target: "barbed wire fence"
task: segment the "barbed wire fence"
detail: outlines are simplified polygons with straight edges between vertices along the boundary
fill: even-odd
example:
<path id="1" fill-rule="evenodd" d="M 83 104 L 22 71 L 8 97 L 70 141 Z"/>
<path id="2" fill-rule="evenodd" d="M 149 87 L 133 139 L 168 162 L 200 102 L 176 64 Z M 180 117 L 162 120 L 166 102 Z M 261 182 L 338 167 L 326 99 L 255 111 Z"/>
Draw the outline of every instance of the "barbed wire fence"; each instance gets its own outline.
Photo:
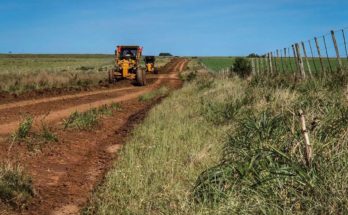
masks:
<path id="1" fill-rule="evenodd" d="M 273 75 L 274 74 L 282 74 L 291 73 L 298 76 L 303 79 L 310 78 L 320 77 L 335 73 L 346 72 L 348 68 L 348 43 L 347 36 L 348 27 L 342 29 L 329 31 L 329 33 L 306 40 L 295 43 L 287 47 L 275 50 L 264 54 L 258 58 L 251 58 L 253 73 L 260 74 L 265 73 Z"/>

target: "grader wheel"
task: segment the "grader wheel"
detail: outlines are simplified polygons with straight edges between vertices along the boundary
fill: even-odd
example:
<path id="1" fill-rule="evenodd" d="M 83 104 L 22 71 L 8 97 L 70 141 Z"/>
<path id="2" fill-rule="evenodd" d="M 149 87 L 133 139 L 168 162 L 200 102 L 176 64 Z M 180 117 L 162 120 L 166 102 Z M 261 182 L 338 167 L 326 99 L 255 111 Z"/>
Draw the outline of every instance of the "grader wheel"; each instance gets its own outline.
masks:
<path id="1" fill-rule="evenodd" d="M 112 70 L 111 69 L 108 73 L 109 84 L 110 83 L 111 84 L 115 83 L 114 71 Z"/>
<path id="2" fill-rule="evenodd" d="M 138 85 L 141 86 L 145 86 L 146 84 L 146 74 L 145 70 L 143 70 L 139 68 L 138 68 L 136 72 L 136 80 Z"/>

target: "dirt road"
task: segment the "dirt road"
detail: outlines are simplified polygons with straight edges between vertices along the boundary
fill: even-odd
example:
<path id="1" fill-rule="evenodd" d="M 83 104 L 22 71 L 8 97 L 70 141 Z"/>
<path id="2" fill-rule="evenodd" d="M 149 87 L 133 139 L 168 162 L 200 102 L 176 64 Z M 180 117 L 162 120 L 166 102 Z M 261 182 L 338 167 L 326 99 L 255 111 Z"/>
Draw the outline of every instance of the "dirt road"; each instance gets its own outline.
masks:
<path id="1" fill-rule="evenodd" d="M 36 195 L 27 210 L 13 212 L 20 214 L 78 214 L 79 210 L 85 205 L 93 189 L 102 179 L 105 173 L 110 167 L 119 149 L 134 126 L 143 120 L 147 112 L 158 101 L 144 102 L 138 102 L 138 96 L 150 92 L 162 86 L 166 86 L 173 89 L 177 88 L 182 84 L 177 73 L 183 71 L 188 61 L 179 58 L 173 60 L 162 69 L 159 75 L 149 75 L 150 84 L 145 87 L 136 87 L 130 84 L 126 85 L 123 82 L 122 87 L 53 97 L 40 98 L 33 100 L 11 101 L 0 105 L 0 150 L 1 160 L 11 160 L 22 165 L 32 177 Z M 9 135 L 16 130 L 23 117 L 28 115 L 35 116 L 34 124 L 38 125 L 43 120 L 50 125 L 59 138 L 59 142 L 44 146 L 40 151 L 35 153 L 29 152 L 25 145 L 16 145 L 9 151 Z M 69 131 L 62 129 L 61 121 L 76 110 L 81 112 L 110 103 L 120 103 L 123 108 L 111 117 L 104 118 L 98 127 L 92 131 Z"/>

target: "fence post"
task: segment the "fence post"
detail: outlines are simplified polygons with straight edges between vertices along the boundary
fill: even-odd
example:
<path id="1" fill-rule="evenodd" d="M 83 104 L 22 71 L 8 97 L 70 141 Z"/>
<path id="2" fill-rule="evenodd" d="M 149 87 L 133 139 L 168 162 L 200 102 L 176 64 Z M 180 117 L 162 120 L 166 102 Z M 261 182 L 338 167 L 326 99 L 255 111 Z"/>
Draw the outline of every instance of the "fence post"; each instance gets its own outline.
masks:
<path id="1" fill-rule="evenodd" d="M 300 72 L 303 79 L 306 79 L 306 76 L 304 66 L 303 60 L 301 54 L 300 47 L 298 43 L 296 43 L 295 46 L 297 55 L 297 59 L 299 66 Z"/>
<path id="2" fill-rule="evenodd" d="M 323 36 L 324 45 L 326 52 L 326 54 L 329 66 L 331 74 L 333 71 L 330 61 L 330 58 L 328 52 L 326 41 L 325 36 Z"/>
<path id="3" fill-rule="evenodd" d="M 331 33 L 332 39 L 335 47 L 336 55 L 339 65 L 339 70 L 342 70 L 342 63 L 339 51 L 337 44 L 337 41 L 335 35 L 335 33 L 332 29 Z"/>
<path id="4" fill-rule="evenodd" d="M 256 73 L 259 74 L 260 72 L 260 59 L 258 56 L 256 59 L 257 70 Z"/>
<path id="5" fill-rule="evenodd" d="M 275 51 L 274 56 L 273 55 L 273 52 L 272 54 L 273 58 L 274 57 L 273 60 L 274 58 L 275 73 L 278 73 L 278 69 L 277 60 L 278 56 L 277 55 Z"/>
<path id="6" fill-rule="evenodd" d="M 311 53 L 313 63 L 316 74 L 318 74 L 318 71 L 314 57 L 314 55 L 312 45 L 310 40 L 308 40 L 309 45 Z"/>
<path id="7" fill-rule="evenodd" d="M 293 52 L 294 58 L 294 62 L 297 68 L 297 71 L 294 73 L 299 72 L 300 68 L 299 70 L 299 65 L 297 59 L 298 59 L 296 51 L 295 45 L 292 45 Z"/>
<path id="8" fill-rule="evenodd" d="M 251 58 L 252 70 L 252 75 L 255 75 L 255 63 L 254 58 Z"/>
<path id="9" fill-rule="evenodd" d="M 272 61 L 273 55 L 271 51 L 269 54 L 269 62 L 270 74 L 273 74 L 273 68 Z"/>
<path id="10" fill-rule="evenodd" d="M 290 48 L 288 48 L 288 55 L 289 65 L 292 73 L 294 73 L 294 68 L 293 70 L 291 59 Z"/>
<path id="11" fill-rule="evenodd" d="M 280 55 L 281 59 L 282 71 L 284 75 L 285 72 L 284 63 L 282 50 L 280 50 Z"/>
<path id="12" fill-rule="evenodd" d="M 344 42 L 346 56 L 348 60 L 348 55 L 347 46 L 345 32 L 343 28 L 342 30 L 342 34 Z"/>
<path id="13" fill-rule="evenodd" d="M 304 42 L 301 42 L 304 54 L 305 59 L 307 64 L 308 70 L 311 78 L 313 78 L 311 69 L 307 54 L 306 48 Z"/>
<path id="14" fill-rule="evenodd" d="M 318 41 L 318 39 L 316 36 L 314 39 L 315 41 L 318 54 L 319 59 L 320 61 L 321 67 L 323 72 L 325 72 L 322 58 L 320 48 Z"/>
<path id="15" fill-rule="evenodd" d="M 305 115 L 303 111 L 300 108 L 299 112 L 301 124 L 301 129 L 304 136 L 306 160 L 307 165 L 310 167 L 313 159 L 313 150 L 312 145 L 311 145 L 309 136 L 308 131 L 306 127 Z"/>
<path id="16" fill-rule="evenodd" d="M 270 72 L 269 64 L 270 66 L 269 61 L 269 53 L 265 54 L 265 59 L 264 57 L 265 63 L 265 68 L 267 72 L 267 73 L 271 73 Z"/>

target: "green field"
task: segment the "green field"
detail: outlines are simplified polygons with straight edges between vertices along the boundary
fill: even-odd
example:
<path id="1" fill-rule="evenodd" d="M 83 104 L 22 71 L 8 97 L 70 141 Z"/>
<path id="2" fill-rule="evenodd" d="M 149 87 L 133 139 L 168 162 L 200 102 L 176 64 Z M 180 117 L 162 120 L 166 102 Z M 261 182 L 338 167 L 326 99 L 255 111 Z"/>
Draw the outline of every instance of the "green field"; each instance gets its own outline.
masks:
<path id="1" fill-rule="evenodd" d="M 210 69 L 213 71 L 217 72 L 223 69 L 229 68 L 233 65 L 234 61 L 235 58 L 233 57 L 204 57 L 199 59 L 199 61 L 203 63 L 205 65 Z"/>

